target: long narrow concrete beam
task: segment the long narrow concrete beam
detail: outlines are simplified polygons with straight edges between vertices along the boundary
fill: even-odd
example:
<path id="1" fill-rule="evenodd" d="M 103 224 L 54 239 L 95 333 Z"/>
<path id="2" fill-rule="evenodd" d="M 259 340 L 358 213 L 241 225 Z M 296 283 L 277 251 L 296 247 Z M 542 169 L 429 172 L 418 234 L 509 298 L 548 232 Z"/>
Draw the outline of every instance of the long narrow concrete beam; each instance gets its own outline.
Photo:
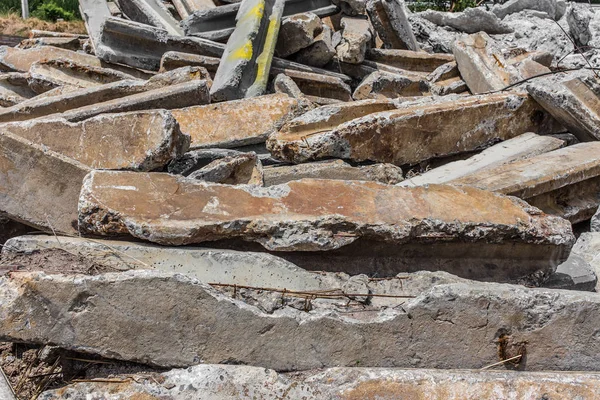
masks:
<path id="1" fill-rule="evenodd" d="M 374 48 L 367 51 L 367 59 L 373 61 L 410 71 L 423 72 L 432 72 L 437 68 L 449 62 L 454 62 L 454 55 L 436 53 L 430 54 L 425 52 L 395 49 L 376 49 Z"/>
<path id="2" fill-rule="evenodd" d="M 546 81 L 537 83 L 533 82 L 527 86 L 528 91 L 544 108 L 567 128 L 573 134 L 581 141 L 593 141 L 600 140 L 600 85 L 592 78 L 575 78 L 561 83 Z"/>
<path id="3" fill-rule="evenodd" d="M 28 140 L 4 131 L 0 129 L 0 212 L 4 213 L 11 218 L 31 226 L 46 230 L 73 234 L 77 234 L 77 205 L 83 179 L 90 170 L 87 166 L 40 146 L 33 144 Z"/>
<path id="4" fill-rule="evenodd" d="M 44 392 L 44 400 L 61 400 L 65 398 L 84 398 L 89 395 L 94 395 L 106 400 L 120 400 L 126 398 L 162 397 L 180 400 L 195 398 L 200 387 L 206 398 L 225 400 L 251 400 L 253 396 L 264 399 L 278 399 L 284 393 L 288 399 L 316 400 L 401 399 L 456 400 L 491 398 L 498 399 L 570 399 L 593 400 L 600 391 L 600 372 L 546 372 L 512 371 L 498 368 L 494 370 L 462 370 L 375 368 L 366 368 L 357 360 L 358 367 L 341 367 L 297 373 L 281 373 L 258 367 L 239 365 L 200 365 L 185 369 L 176 369 L 160 374 L 160 378 L 140 382 L 128 381 L 128 375 L 114 376 L 115 380 L 123 380 L 129 383 L 80 382 Z"/>
<path id="5" fill-rule="evenodd" d="M 494 168 L 485 170 L 448 182 L 453 185 L 469 185 L 518 197 L 550 214 L 557 215 L 570 220 L 574 224 L 591 218 L 600 204 L 600 142 L 590 142 L 578 144 Z"/>
<path id="6" fill-rule="evenodd" d="M 557 124 L 536 102 L 525 94 L 502 93 L 484 96 L 454 97 L 445 96 L 442 100 L 408 103 L 397 110 L 370 114 L 353 120 L 325 132 L 304 132 L 296 122 L 293 130 L 287 125 L 269 138 L 267 145 L 273 156 L 279 159 L 295 163 L 332 157 L 361 161 L 389 162 L 397 165 L 414 164 L 430 159 L 476 150 L 496 141 L 509 139 L 526 132 L 552 133 Z"/>
<path id="7" fill-rule="evenodd" d="M 183 30 L 180 28 L 179 24 L 162 3 L 160 0 L 120 0 L 119 4 L 122 11 L 131 20 L 166 30 L 170 35 L 179 36 L 183 36 Z"/>
<path id="8" fill-rule="evenodd" d="M 298 100 L 283 94 L 273 94 L 253 98 L 178 109 L 173 110 L 173 114 L 179 124 L 182 131 L 191 136 L 191 148 L 199 148 L 214 147 L 227 148 L 264 142 L 268 135 L 276 131 L 286 122 L 301 114 L 303 110 Z"/>
<path id="9" fill-rule="evenodd" d="M 532 133 L 527 133 L 499 143 L 470 158 L 449 163 L 433 169 L 415 177 L 406 180 L 398 184 L 398 186 L 408 187 L 409 186 L 419 186 L 427 184 L 441 184 L 494 167 L 529 158 L 561 148 L 565 145 L 565 141 L 548 136 L 542 136 Z"/>
<path id="10" fill-rule="evenodd" d="M 420 48 L 412 30 L 412 26 L 408 20 L 406 7 L 403 0 L 369 0 L 367 3 L 367 10 L 374 27 L 383 43 L 385 48 L 398 49 L 403 49 L 415 51 L 419 51 Z"/>
<path id="11" fill-rule="evenodd" d="M 197 11 L 191 15 L 181 23 L 186 35 L 190 35 L 203 37 L 207 39 L 220 41 L 226 39 L 233 33 L 236 23 L 236 17 L 240 8 L 240 2 L 209 9 Z M 289 16 L 309 12 L 313 13 L 320 17 L 330 16 L 339 12 L 339 8 L 332 4 L 331 0 L 285 0 L 285 6 L 283 12 L 283 16 Z"/>
<path id="12" fill-rule="evenodd" d="M 103 28 L 102 26 L 106 20 L 112 16 L 107 0 L 80 0 L 79 5 L 80 13 L 85 23 L 86 29 L 90 37 L 93 48 L 97 51 L 100 46 L 100 42 Z"/>
<path id="13" fill-rule="evenodd" d="M 159 273 L 143 270 L 87 276 L 48 275 L 41 272 L 14 272 L 1 277 L 0 330 L 2 340 L 32 343 L 50 343 L 63 348 L 124 360 L 167 367 L 184 367 L 204 363 L 244 364 L 283 371 L 345 366 L 459 369 L 480 368 L 521 355 L 523 359 L 510 365 L 528 371 L 595 371 L 600 360 L 600 346 L 594 335 L 600 328 L 600 294 L 585 292 L 527 288 L 522 286 L 498 284 L 453 284 L 437 286 L 395 308 L 337 311 L 319 307 L 307 312 L 284 306 L 268 314 L 253 306 L 218 292 L 210 286 L 180 274 Z M 387 378 L 354 397 L 363 399 L 380 387 L 386 388 Z M 220 380 L 216 373 L 220 389 L 229 379 Z M 411 380 L 410 387 L 420 387 Z M 551 390 L 545 381 L 544 390 Z"/>
<path id="14" fill-rule="evenodd" d="M 244 0 L 241 4 L 236 19 L 236 28 L 228 41 L 211 88 L 211 99 L 218 101 L 225 101 L 258 96 L 264 94 L 266 88 L 279 30 L 284 6 L 284 0 Z"/>
<path id="15" fill-rule="evenodd" d="M 173 0 L 172 2 L 180 17 L 183 20 L 187 18 L 196 11 L 198 11 L 215 8 L 216 6 L 213 0 Z"/>
<path id="16" fill-rule="evenodd" d="M 189 147 L 189 137 L 182 134 L 174 117 L 166 109 L 120 114 L 105 114 L 76 123 L 71 123 L 62 118 L 35 119 L 31 121 L 2 124 L 1 132 L 8 132 L 82 163 L 90 168 L 149 171 L 164 167 L 168 162 L 184 153 Z"/>

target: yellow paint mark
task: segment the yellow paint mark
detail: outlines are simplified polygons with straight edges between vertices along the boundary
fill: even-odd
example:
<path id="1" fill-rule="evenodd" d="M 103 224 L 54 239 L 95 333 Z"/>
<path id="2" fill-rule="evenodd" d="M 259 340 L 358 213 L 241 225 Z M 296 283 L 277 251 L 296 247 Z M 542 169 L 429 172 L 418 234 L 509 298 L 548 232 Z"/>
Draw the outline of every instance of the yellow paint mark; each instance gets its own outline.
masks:
<path id="1" fill-rule="evenodd" d="M 236 49 L 233 49 L 228 56 L 228 60 L 244 60 L 248 61 L 251 60 L 253 53 L 253 49 L 251 40 L 246 40 L 242 45 Z"/>
<path id="2" fill-rule="evenodd" d="M 266 82 L 268 78 L 268 73 L 272 59 L 274 50 L 276 44 L 280 21 L 276 18 L 271 18 L 269 24 L 265 40 L 265 44 L 263 51 L 257 59 L 257 75 L 253 86 L 266 86 Z"/>
<path id="3" fill-rule="evenodd" d="M 244 21 L 250 19 L 255 19 L 260 21 L 263 17 L 265 8 L 265 4 L 264 0 L 260 1 L 239 19 L 239 21 Z"/>

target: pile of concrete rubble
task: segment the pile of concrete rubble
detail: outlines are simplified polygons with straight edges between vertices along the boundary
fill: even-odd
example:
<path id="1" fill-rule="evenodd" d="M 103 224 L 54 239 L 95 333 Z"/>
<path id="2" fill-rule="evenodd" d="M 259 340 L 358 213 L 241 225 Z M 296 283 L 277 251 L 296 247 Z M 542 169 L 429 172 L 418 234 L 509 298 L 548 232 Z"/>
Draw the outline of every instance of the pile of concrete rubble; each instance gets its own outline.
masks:
<path id="1" fill-rule="evenodd" d="M 0 398 L 10 398 L 15 379 L 37 380 L 39 399 L 234 399 L 245 398 L 310 399 L 399 398 L 597 398 L 600 387 L 600 305 L 597 275 L 600 271 L 600 52 L 600 14 L 588 5 L 554 0 L 519 0 L 452 13 L 433 11 L 411 13 L 401 0 L 117 0 L 79 0 L 89 36 L 36 31 L 16 47 L 0 47 L 0 239 L 4 242 L 0 264 L 0 340 L 41 347 L 38 357 L 52 366 L 46 374 L 0 377 Z M 67 377 L 67 364 L 88 359 L 94 366 Z M 47 377 L 61 375 L 62 383 Z"/>

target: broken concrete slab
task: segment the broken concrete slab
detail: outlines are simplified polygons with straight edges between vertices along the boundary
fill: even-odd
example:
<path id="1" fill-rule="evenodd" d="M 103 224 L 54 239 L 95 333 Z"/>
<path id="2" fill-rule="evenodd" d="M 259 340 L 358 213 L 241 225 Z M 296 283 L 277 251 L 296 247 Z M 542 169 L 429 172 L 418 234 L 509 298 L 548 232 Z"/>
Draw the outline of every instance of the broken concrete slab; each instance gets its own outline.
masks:
<path id="1" fill-rule="evenodd" d="M 529 289 L 519 286 L 491 284 L 454 284 L 438 286 L 396 308 L 341 313 L 317 308 L 309 313 L 287 307 L 270 314 L 217 292 L 209 286 L 182 275 L 139 270 L 95 276 L 47 275 L 41 272 L 12 274 L 0 278 L 2 301 L 0 324 L 3 339 L 22 342 L 53 343 L 61 347 L 114 358 L 168 367 L 186 367 L 201 363 L 236 363 L 287 371 L 336 366 L 356 366 L 357 362 L 366 367 L 479 368 L 520 355 L 525 358 L 514 366 L 529 371 L 552 370 L 595 370 L 600 352 L 593 336 L 599 325 L 600 296 L 595 293 L 542 289 Z M 25 319 L 23 309 L 29 310 Z M 473 343 L 479 343 L 474 352 Z"/>
<path id="2" fill-rule="evenodd" d="M 600 140 L 600 84 L 596 83 L 593 78 L 584 77 L 571 79 L 561 82 L 554 82 L 547 80 L 536 82 L 532 82 L 527 85 L 527 90 L 534 99 L 581 141 L 591 141 Z"/>
<path id="3" fill-rule="evenodd" d="M 86 54 L 49 46 L 31 48 L 25 50 L 4 46 L 0 46 L 0 71 L 13 72 L 28 72 L 33 63 L 43 60 L 63 59 L 86 65 L 99 65 L 99 61 L 96 57 Z"/>
<path id="4" fill-rule="evenodd" d="M 293 55 L 293 60 L 299 63 L 321 68 L 325 66 L 332 61 L 336 53 L 332 40 L 332 31 L 330 27 L 323 24 L 321 32 L 313 39 L 313 43 L 307 47 L 302 49 Z"/>
<path id="5" fill-rule="evenodd" d="M 59 117 L 3 124 L 1 130 L 18 136 L 31 142 L 75 160 L 91 168 L 106 169 L 120 169 L 148 171 L 163 167 L 171 160 L 185 153 L 189 146 L 189 136 L 182 134 L 174 117 L 167 110 L 157 110 L 120 114 L 103 114 L 80 122 L 72 123 Z"/>
<path id="6" fill-rule="evenodd" d="M 7 132 L 1 131 L 0 136 L 0 202 L 0 212 L 7 214 L 10 218 L 44 230 L 73 234 L 77 232 L 77 205 L 83 177 L 90 171 L 89 167 L 42 147 L 31 143 L 27 140 Z"/>
<path id="7" fill-rule="evenodd" d="M 367 11 L 374 28 L 383 42 L 383 48 L 400 49 L 405 49 L 419 52 L 420 48 L 407 17 L 408 12 L 403 0 L 369 0 L 367 3 Z"/>
<path id="8" fill-rule="evenodd" d="M 508 139 L 526 132 L 549 133 L 556 129 L 554 120 L 545 113 L 533 100 L 524 94 L 503 93 L 483 96 L 457 97 L 447 96 L 437 101 L 408 103 L 398 110 L 374 113 L 319 132 L 304 132 L 300 125 L 292 131 L 285 126 L 269 138 L 267 144 L 273 156 L 279 159 L 294 163 L 333 157 L 361 161 L 388 162 L 396 165 L 413 164 L 430 159 L 479 149 L 495 141 Z"/>
<path id="9" fill-rule="evenodd" d="M 525 200 L 530 204 L 550 214 L 558 215 L 574 223 L 590 219 L 596 211 L 600 202 L 600 142 L 590 142 L 578 144 L 539 155 L 534 157 L 474 173 L 447 183 L 454 185 L 468 185 L 515 196 Z"/>
<path id="10" fill-rule="evenodd" d="M 334 129 L 338 126 L 348 121 L 374 113 L 396 109 L 396 105 L 392 101 L 386 100 L 364 100 L 360 101 L 323 106 L 307 112 L 288 122 L 282 126 L 281 132 L 292 133 L 296 134 L 302 137 L 307 137 L 313 134 Z"/>
<path id="11" fill-rule="evenodd" d="M 564 262 L 558 266 L 556 270 L 543 285 L 545 287 L 559 289 L 575 290 L 590 291 L 594 292 L 598 282 L 598 278 L 594 269 L 583 257 L 571 251 L 569 258 Z"/>
<path id="12" fill-rule="evenodd" d="M 453 51 L 461 76 L 474 94 L 500 90 L 523 79 L 551 71 L 549 69 L 529 59 L 522 68 L 509 62 L 503 55 L 497 43 L 485 33 L 481 32 L 467 36 L 462 36 L 454 43 Z"/>
<path id="13" fill-rule="evenodd" d="M 179 24 L 160 0 L 120 0 L 120 8 L 125 15 L 131 20 L 163 29 L 168 32 L 169 35 L 179 36 L 183 36 L 183 31 L 180 27 Z"/>
<path id="14" fill-rule="evenodd" d="M 81 46 L 81 40 L 76 36 L 74 37 L 43 37 L 26 39 L 20 42 L 18 46 L 14 47 L 21 49 L 26 49 L 34 47 L 47 46 L 51 46 L 65 49 L 75 51 L 80 50 Z"/>
<path id="15" fill-rule="evenodd" d="M 213 85 L 211 89 L 211 98 L 215 101 L 224 101 L 255 97 L 265 93 L 272 60 L 277 42 L 284 5 L 284 0 L 247 0 L 241 4 L 236 19 L 236 28 L 228 41 L 215 76 Z"/>
<path id="16" fill-rule="evenodd" d="M 572 249 L 572 253 L 581 256 L 592 268 L 597 276 L 600 276 L 600 234 L 597 232 L 582 232 Z M 600 284 L 597 284 L 595 288 L 596 292 L 600 291 Z"/>
<path id="17" fill-rule="evenodd" d="M 410 71 L 423 72 L 432 72 L 441 66 L 454 61 L 454 56 L 449 54 L 440 54 L 436 53 L 432 54 L 420 51 L 416 51 L 393 49 L 370 49 L 367 53 L 367 59 L 373 61 Z"/>
<path id="18" fill-rule="evenodd" d="M 469 89 L 465 81 L 457 77 L 443 81 L 439 81 L 435 83 L 425 82 L 425 84 L 429 86 L 429 91 L 433 94 L 439 96 L 444 96 L 452 94 L 467 94 Z"/>
<path id="19" fill-rule="evenodd" d="M 491 34 L 504 34 L 513 32 L 512 28 L 501 21 L 495 14 L 479 7 L 467 8 L 461 12 L 446 12 L 431 10 L 427 10 L 418 14 L 421 17 L 439 26 L 447 26 L 466 33 L 476 33 L 482 31 Z"/>
<path id="20" fill-rule="evenodd" d="M 337 77 L 302 71 L 298 71 L 273 67 L 271 70 L 271 75 L 285 74 L 296 83 L 304 95 L 318 98 L 333 99 L 343 101 L 352 101 L 352 94 L 350 86 L 341 79 Z"/>
<path id="21" fill-rule="evenodd" d="M 501 19 L 504 19 L 507 15 L 517 13 L 524 10 L 535 10 L 545 12 L 550 18 L 555 19 L 557 11 L 557 0 L 510 0 L 503 4 L 496 4 L 492 7 L 491 11 Z"/>
<path id="22" fill-rule="evenodd" d="M 0 73 L 0 107 L 10 107 L 37 95 L 29 86 L 28 79 L 29 75 L 21 73 Z"/>
<path id="23" fill-rule="evenodd" d="M 212 9 L 197 11 L 184 20 L 181 24 L 186 35 L 198 36 L 217 41 L 222 41 L 228 38 L 233 31 L 236 25 L 236 17 L 240 8 L 240 2 L 224 5 Z M 339 12 L 339 8 L 332 4 L 330 0 L 286 0 L 283 12 L 283 16 L 290 16 L 310 12 L 315 14 L 320 17 L 324 17 L 335 14 Z"/>
<path id="24" fill-rule="evenodd" d="M 257 367 L 237 365 L 200 365 L 185 369 L 174 369 L 149 378 L 140 377 L 119 385 L 113 383 L 93 382 L 74 383 L 62 388 L 45 391 L 40 397 L 41 400 L 60 400 L 64 398 L 85 398 L 89 396 L 100 396 L 106 400 L 118 400 L 146 396 L 161 396 L 176 400 L 187 400 L 198 395 L 199 387 L 207 398 L 223 400 L 250 400 L 252 395 L 265 399 L 287 397 L 291 399 L 318 400 L 326 398 L 332 400 L 367 399 L 372 395 L 382 399 L 407 398 L 439 400 L 460 400 L 487 397 L 502 399 L 519 398 L 565 398 L 585 400 L 592 400 L 600 390 L 600 374 L 593 372 L 541 372 L 494 370 L 483 371 L 477 370 L 402 369 L 390 368 L 363 368 L 359 367 L 335 368 L 295 373 L 277 373 L 272 370 Z M 128 380 L 128 375 L 114 377 L 118 380 Z"/>
<path id="25" fill-rule="evenodd" d="M 73 109 L 63 112 L 62 117 L 73 122 L 81 121 L 104 113 L 114 113 L 135 111 L 151 109 L 172 109 L 192 106 L 200 104 L 206 104 L 210 102 L 209 91 L 206 80 L 192 80 L 190 81 L 150 90 L 135 94 Z"/>
<path id="26" fill-rule="evenodd" d="M 331 161 L 326 161 L 300 164 L 292 166 L 273 166 L 264 168 L 264 186 L 272 186 L 306 178 L 319 179 L 352 180 L 375 181 L 387 184 L 395 184 L 403 180 L 402 170 L 400 168 L 390 164 L 378 164 L 358 167 L 354 167 L 340 160 L 335 160 Z"/>
<path id="27" fill-rule="evenodd" d="M 135 80 L 125 80 L 84 89 L 71 90 L 64 93 L 56 93 L 52 96 L 37 97 L 24 101 L 18 105 L 0 110 L 0 122 L 7 122 L 18 121 L 41 117 L 112 100 L 143 92 L 160 88 L 204 77 L 206 73 L 197 67 L 186 67 L 166 73 L 156 75 L 147 81 Z M 161 107 L 161 105 L 155 105 L 151 108 Z"/>
<path id="28" fill-rule="evenodd" d="M 79 205 L 79 228 L 81 233 L 107 236 L 127 234 L 161 244 L 180 245 L 235 238 L 258 243 L 268 250 L 285 253 L 291 251 L 310 252 L 339 249 L 361 239 L 358 243 L 370 240 L 375 244 L 392 246 L 396 256 L 416 267 L 443 258 L 444 269 L 456 267 L 436 247 L 436 238 L 441 235 L 445 240 L 437 243 L 455 255 L 460 251 L 462 267 L 469 265 L 468 254 L 476 262 L 494 265 L 495 272 L 481 268 L 479 277 L 490 274 L 508 279 L 532 273 L 531 269 L 552 270 L 554 260 L 562 261 L 573 240 L 570 224 L 562 219 L 545 215 L 514 198 L 504 197 L 475 189 L 440 186 L 425 188 L 402 188 L 370 182 L 323 180 L 303 180 L 266 188 L 251 186 L 231 186 L 208 183 L 168 174 L 96 171 L 89 174 L 84 182 Z M 511 252 L 509 262 L 518 261 L 519 267 L 513 270 L 502 261 L 506 251 Z M 320 193 L 314 200 L 319 204 L 312 204 L 306 193 Z M 468 210 L 460 211 L 456 205 L 463 202 Z M 426 255 L 415 248 L 426 246 Z M 396 263 L 396 275 L 404 267 Z M 426 229 L 416 236 L 413 229 Z M 100 223 L 108 217 L 112 224 Z M 370 204 L 369 210 L 365 210 L 365 204 Z"/>
<path id="29" fill-rule="evenodd" d="M 335 46 L 338 59 L 342 62 L 353 64 L 359 64 L 364 61 L 367 50 L 374 46 L 374 32 L 368 18 L 364 17 L 342 17 L 341 22 L 342 34 L 340 43 Z"/>
<path id="30" fill-rule="evenodd" d="M 222 44 L 195 37 L 184 37 L 169 35 L 167 31 L 143 24 L 118 18 L 110 17 L 103 22 L 100 40 L 100 45 L 96 47 L 96 55 L 101 59 L 108 62 L 127 65 L 151 71 L 157 71 L 160 66 L 160 61 L 163 54 L 169 51 L 177 51 L 216 57 L 220 57 L 224 48 Z"/>
<path id="31" fill-rule="evenodd" d="M 172 111 L 183 132 L 191 136 L 191 149 L 206 147 L 222 147 L 227 148 L 244 145 L 264 142 L 267 136 L 281 127 L 284 123 L 302 113 L 298 100 L 282 94 L 274 94 L 253 98 L 207 105 L 176 109 Z"/>
<path id="32" fill-rule="evenodd" d="M 101 39 L 104 22 L 113 15 L 106 0 L 80 0 L 79 5 L 80 14 L 85 23 L 86 29 L 89 35 L 91 44 L 94 51 L 96 51 L 101 45 Z"/>
<path id="33" fill-rule="evenodd" d="M 160 68 L 159 72 L 163 72 L 187 66 L 196 66 L 205 68 L 213 78 L 217 70 L 220 62 L 220 58 L 172 51 L 169 51 L 164 53 L 161 59 Z"/>
<path id="34" fill-rule="evenodd" d="M 188 175 L 188 178 L 210 182 L 233 185 L 245 184 L 263 186 L 263 170 L 262 165 L 256 154 L 252 153 L 243 153 L 238 155 L 221 158 L 214 161 L 202 168 Z"/>
<path id="35" fill-rule="evenodd" d="M 323 25 L 319 17 L 313 13 L 306 13 L 287 18 L 282 22 L 275 50 L 276 54 L 280 57 L 287 57 L 309 46 L 314 43 L 315 37 L 321 33 L 323 29 Z"/>
<path id="36" fill-rule="evenodd" d="M 422 96 L 428 93 L 428 86 L 419 78 L 415 79 L 415 77 L 410 75 L 405 76 L 387 73 L 385 72 L 375 71 L 363 79 L 363 80 L 357 87 L 353 94 L 354 100 L 379 99 L 394 99 L 400 97 Z"/>
<path id="37" fill-rule="evenodd" d="M 565 145 L 564 141 L 550 136 L 542 136 L 529 132 L 507 140 L 490 147 L 478 154 L 465 160 L 455 161 L 433 169 L 415 177 L 407 179 L 399 184 L 399 186 L 418 186 L 428 184 L 442 184 L 487 169 L 532 157 L 558 149 Z"/>
<path id="38" fill-rule="evenodd" d="M 173 4 L 177 11 L 181 19 L 186 19 L 190 15 L 196 11 L 210 9 L 215 8 L 216 6 L 213 0 L 174 0 Z"/>

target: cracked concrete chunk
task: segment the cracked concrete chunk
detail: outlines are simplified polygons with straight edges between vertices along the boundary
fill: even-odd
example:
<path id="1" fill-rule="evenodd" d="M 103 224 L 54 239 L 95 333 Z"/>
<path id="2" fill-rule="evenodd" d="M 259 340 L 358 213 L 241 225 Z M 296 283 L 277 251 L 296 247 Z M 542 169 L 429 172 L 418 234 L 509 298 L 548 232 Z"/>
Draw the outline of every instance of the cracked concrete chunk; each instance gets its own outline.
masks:
<path id="1" fill-rule="evenodd" d="M 191 148 L 214 147 L 231 147 L 264 142 L 267 136 L 276 130 L 288 120 L 301 113 L 300 104 L 298 100 L 283 94 L 274 94 L 252 98 L 173 110 L 172 112 L 179 124 L 182 131 L 191 136 Z"/>
<path id="2" fill-rule="evenodd" d="M 353 94 L 354 100 L 377 99 L 394 99 L 400 97 L 421 96 L 427 94 L 427 86 L 421 79 L 410 75 L 406 76 L 398 75 L 379 71 L 375 71 L 366 77 L 357 87 Z"/>
<path id="3" fill-rule="evenodd" d="M 188 175 L 189 178 L 210 182 L 233 185 L 246 184 L 263 186 L 263 172 L 262 165 L 255 153 L 244 153 L 239 155 L 226 157 L 218 159 L 210 163 L 206 166 Z"/>
<path id="4" fill-rule="evenodd" d="M 596 211 L 600 203 L 600 142 L 590 142 L 578 144 L 546 153 L 537 156 L 477 172 L 448 182 L 453 185 L 469 185 L 518 197 L 549 214 L 557 215 L 576 223 L 590 219 Z"/>
<path id="5" fill-rule="evenodd" d="M 581 78 L 576 78 L 560 82 L 545 81 L 528 83 L 527 90 L 534 99 L 581 141 L 593 141 L 600 140 L 600 83 L 590 76 Z"/>
<path id="6" fill-rule="evenodd" d="M 395 49 L 370 49 L 367 54 L 367 59 L 373 61 L 381 63 L 402 69 L 415 72 L 432 72 L 441 66 L 454 61 L 454 56 L 450 54 L 431 54 L 421 51 L 415 51 Z"/>
<path id="7" fill-rule="evenodd" d="M 441 236 L 444 243 L 459 247 L 473 243 L 480 247 L 481 254 L 485 253 L 485 243 L 520 247 L 534 259 L 541 256 L 535 252 L 543 249 L 547 254 L 532 263 L 538 267 L 549 268 L 549 259 L 564 257 L 563 252 L 572 242 L 571 228 L 566 220 L 543 215 L 519 200 L 469 188 L 458 189 L 450 186 L 403 188 L 370 182 L 329 180 L 303 180 L 266 188 L 219 185 L 167 174 L 106 171 L 94 171 L 85 178 L 79 205 L 79 226 L 81 233 L 107 236 L 125 234 L 162 244 L 179 245 L 235 238 L 255 242 L 272 251 L 320 251 L 337 249 L 352 243 L 360 238 L 390 245 L 434 243 Z M 456 208 L 462 201 L 466 205 L 464 209 Z M 311 197 L 310 193 L 319 193 L 318 197 Z M 435 257 L 432 247 L 429 255 Z"/>
<path id="8" fill-rule="evenodd" d="M 374 38 L 374 34 L 370 23 L 367 18 L 355 17 L 342 17 L 341 21 L 342 31 L 341 41 L 336 47 L 336 51 L 339 61 L 352 64 L 359 64 L 364 61 L 367 50 L 373 46 Z"/>
<path id="9" fill-rule="evenodd" d="M 265 186 L 272 186 L 306 178 L 321 179 L 350 180 L 376 181 L 388 184 L 395 184 L 403 180 L 402 171 L 400 168 L 390 164 L 380 164 L 358 167 L 354 167 L 340 160 L 334 160 L 332 161 L 326 161 L 310 163 L 306 163 L 290 166 L 275 166 L 264 168 L 264 174 Z"/>
<path id="10" fill-rule="evenodd" d="M 275 50 L 278 57 L 287 57 L 313 44 L 317 35 L 321 33 L 323 29 L 323 25 L 320 19 L 316 14 L 310 13 L 306 13 L 288 17 L 282 22 Z"/>
<path id="11" fill-rule="evenodd" d="M 418 14 L 418 16 L 427 20 L 439 26 L 447 26 L 466 33 L 476 33 L 482 31 L 491 34 L 504 34 L 513 32 L 512 28 L 505 24 L 493 13 L 479 7 L 474 8 L 467 8 L 462 12 L 444 12 L 431 10 L 427 10 Z"/>
<path id="12" fill-rule="evenodd" d="M 565 141 L 549 136 L 541 136 L 529 132 L 508 140 L 504 141 L 492 146 L 478 154 L 465 160 L 455 161 L 433 169 L 417 176 L 406 180 L 400 183 L 399 186 L 416 186 L 428 184 L 442 184 L 487 169 L 492 168 L 515 161 L 525 159 L 561 148 L 565 145 Z"/>
<path id="13" fill-rule="evenodd" d="M 411 24 L 408 20 L 406 6 L 403 0 L 369 0 L 367 3 L 367 11 L 375 29 L 383 43 L 383 48 L 399 49 L 403 49 L 415 51 L 419 51 L 420 47 L 413 32 Z"/>
<path id="14" fill-rule="evenodd" d="M 77 232 L 77 204 L 83 178 L 90 171 L 89 167 L 5 131 L 0 131 L 0 212 L 5 213 L 12 219 L 49 231 L 54 230 L 58 232 L 73 234 Z"/>
<path id="15" fill-rule="evenodd" d="M 99 61 L 96 57 L 82 53 L 72 51 L 51 46 L 37 47 L 24 50 L 5 46 L 0 46 L 0 70 L 10 72 L 28 72 L 34 62 L 41 60 L 49 60 L 61 58 L 86 65 L 95 63 L 99 65 Z"/>
<path id="16" fill-rule="evenodd" d="M 10 72 L 12 73 L 0 73 L 0 107 L 6 107 L 10 107 L 25 101 L 37 95 L 29 86 L 28 79 L 28 74 Z M 0 112 L 4 111 L 0 108 Z"/>
<path id="17" fill-rule="evenodd" d="M 440 285 L 405 303 L 399 308 L 348 311 L 343 313 L 318 308 L 305 312 L 288 307 L 270 314 L 219 293 L 207 285 L 185 276 L 147 271 L 130 271 L 96 276 L 73 276 L 47 275 L 40 272 L 11 274 L 0 278 L 2 305 L 0 309 L 0 330 L 3 340 L 39 343 L 49 342 L 61 347 L 114 358 L 168 367 L 183 367 L 203 363 L 236 363 L 287 371 L 336 366 L 356 366 L 357 360 L 364 367 L 456 368 L 481 368 L 505 358 L 526 352 L 526 362 L 519 363 L 529 371 L 550 370 L 595 370 L 599 361 L 600 346 L 593 338 L 600 323 L 600 296 L 595 293 L 542 289 L 528 289 L 521 286 L 490 284 L 458 284 Z M 472 343 L 480 343 L 475 352 Z"/>
<path id="18" fill-rule="evenodd" d="M 308 97 L 331 99 L 343 101 L 352 101 L 352 94 L 350 86 L 342 79 L 338 77 L 324 75 L 315 73 L 276 68 L 272 68 L 270 73 L 275 75 L 283 73 L 292 79 L 298 86 L 302 92 Z"/>
<path id="19" fill-rule="evenodd" d="M 148 171 L 163 167 L 172 159 L 182 155 L 189 146 L 189 137 L 182 134 L 173 116 L 165 110 L 117 114 L 104 114 L 80 122 L 72 123 L 59 117 L 3 124 L 1 128 L 3 132 L 9 132 L 93 168 L 104 169 L 124 169 Z"/>
<path id="20" fill-rule="evenodd" d="M 491 11 L 501 19 L 507 16 L 507 15 L 517 13 L 524 10 L 535 10 L 545 12 L 550 18 L 555 19 L 557 15 L 557 0 L 510 0 L 502 4 L 496 4 L 493 6 Z"/>
<path id="21" fill-rule="evenodd" d="M 183 31 L 180 27 L 179 24 L 160 0 L 119 0 L 120 10 L 130 19 L 134 21 L 149 25 L 166 30 L 170 35 L 183 36 Z"/>
<path id="22" fill-rule="evenodd" d="M 299 63 L 321 68 L 331 62 L 336 53 L 332 40 L 332 29 L 323 23 L 321 33 L 315 37 L 313 43 L 307 47 L 302 49 L 293 55 L 292 59 Z"/>
<path id="23" fill-rule="evenodd" d="M 550 117 L 526 94 L 502 93 L 479 96 L 442 98 L 438 101 L 429 101 L 410 103 L 397 110 L 373 113 L 330 128 L 316 132 L 291 131 L 285 127 L 269 138 L 267 145 L 273 156 L 279 159 L 295 163 L 332 157 L 361 161 L 388 162 L 396 165 L 413 164 L 430 159 L 479 149 L 497 140 L 505 140 L 526 132 L 551 133 L 556 129 L 554 120 Z"/>

